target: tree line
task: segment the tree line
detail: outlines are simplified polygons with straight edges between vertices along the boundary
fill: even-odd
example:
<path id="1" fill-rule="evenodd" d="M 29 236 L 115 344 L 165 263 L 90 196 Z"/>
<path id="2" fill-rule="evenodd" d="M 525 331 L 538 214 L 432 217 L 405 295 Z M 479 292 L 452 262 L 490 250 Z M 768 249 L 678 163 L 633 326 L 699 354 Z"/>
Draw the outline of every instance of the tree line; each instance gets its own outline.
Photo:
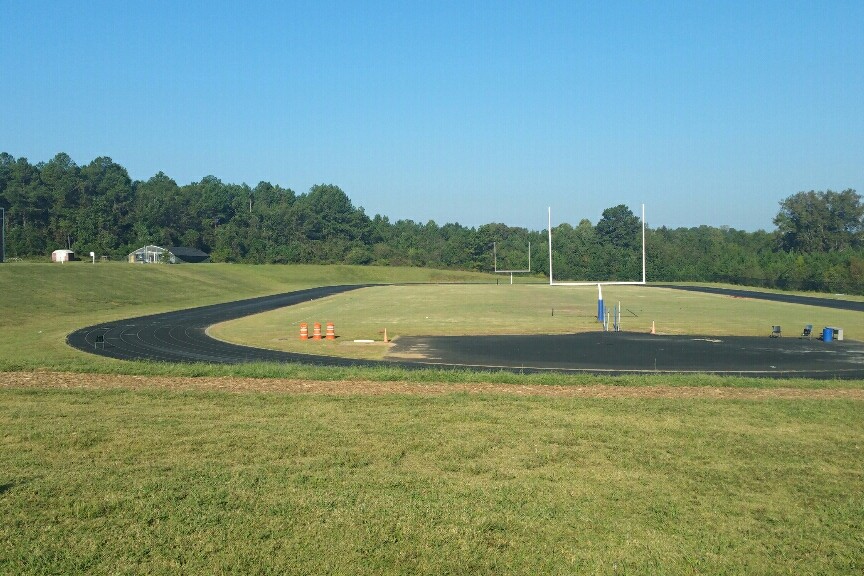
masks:
<path id="1" fill-rule="evenodd" d="M 6 257 L 42 258 L 58 247 L 119 258 L 146 244 L 193 247 L 208 252 L 214 262 L 396 265 L 490 271 L 493 267 L 493 244 L 496 248 L 499 269 L 522 269 L 527 266 L 529 242 L 534 273 L 549 276 L 547 233 L 494 222 L 476 227 L 407 220 L 390 221 L 385 215 L 369 216 L 336 185 L 316 185 L 304 194 L 263 181 L 253 188 L 245 184 L 226 184 L 213 176 L 182 186 L 161 172 L 145 181 L 133 181 L 124 167 L 103 156 L 79 167 L 65 152 L 37 165 L 3 152 L 0 156 L 0 205 L 5 211 Z M 649 281 L 709 281 L 804 290 L 864 293 L 864 204 L 856 191 L 828 192 L 800 192 L 781 201 L 773 231 L 746 232 L 726 227 L 646 228 L 647 272 Z M 574 226 L 566 222 L 553 228 L 554 277 L 561 280 L 633 280 L 641 278 L 641 220 L 625 205 L 606 208 L 595 225 L 586 219 Z"/>

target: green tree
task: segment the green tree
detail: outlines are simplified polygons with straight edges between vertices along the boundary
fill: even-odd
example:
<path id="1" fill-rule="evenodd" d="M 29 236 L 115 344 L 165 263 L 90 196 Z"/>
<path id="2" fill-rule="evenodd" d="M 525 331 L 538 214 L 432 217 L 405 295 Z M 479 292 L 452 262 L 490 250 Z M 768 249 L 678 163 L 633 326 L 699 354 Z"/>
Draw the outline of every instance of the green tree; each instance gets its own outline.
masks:
<path id="1" fill-rule="evenodd" d="M 42 182 L 38 166 L 31 165 L 26 158 L 16 158 L 4 152 L 0 157 L 0 203 L 6 210 L 6 241 L 7 255 L 16 257 L 34 254 L 44 254 L 49 246 L 49 223 L 52 202 L 47 189 Z"/>
<path id="2" fill-rule="evenodd" d="M 79 204 L 75 210 L 75 248 L 81 252 L 94 251 L 102 254 L 115 253 L 122 247 L 124 251 L 129 247 L 133 225 L 133 194 L 132 183 L 125 168 L 115 163 L 109 157 L 99 157 L 80 170 L 81 184 L 81 194 L 78 199 Z"/>
<path id="3" fill-rule="evenodd" d="M 66 153 L 59 153 L 47 163 L 39 165 L 40 177 L 50 199 L 50 215 L 48 227 L 49 236 L 55 246 L 66 248 L 71 247 L 76 229 L 76 212 L 78 208 L 83 187 L 83 183 L 79 177 L 80 169 Z"/>
<path id="4" fill-rule="evenodd" d="M 633 249 L 641 247 L 641 222 L 628 207 L 622 204 L 603 211 L 602 216 L 595 229 L 599 240 L 603 243 L 626 249 Z"/>
<path id="5" fill-rule="evenodd" d="M 180 199 L 180 189 L 175 181 L 160 171 L 145 182 L 136 182 L 132 217 L 134 224 L 131 241 L 138 247 L 149 244 L 172 246 L 179 244 L 179 240 L 184 231 L 183 214 L 184 207 Z"/>
<path id="6" fill-rule="evenodd" d="M 774 219 L 780 246 L 784 250 L 808 253 L 838 251 L 861 246 L 864 232 L 864 206 L 861 201 L 861 196 L 850 188 L 842 192 L 822 191 L 800 192 L 785 199 L 780 204 L 781 210 Z"/>

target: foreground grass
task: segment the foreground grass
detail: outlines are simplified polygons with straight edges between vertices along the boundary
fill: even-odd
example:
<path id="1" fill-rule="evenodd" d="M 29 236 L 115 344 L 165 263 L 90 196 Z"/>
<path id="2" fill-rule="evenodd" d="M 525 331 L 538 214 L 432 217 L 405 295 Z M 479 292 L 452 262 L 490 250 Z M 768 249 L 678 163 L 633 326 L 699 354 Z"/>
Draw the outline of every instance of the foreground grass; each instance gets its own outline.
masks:
<path id="1" fill-rule="evenodd" d="M 0 573 L 401 573 L 405 574 L 594 573 L 860 573 L 864 562 L 864 416 L 860 402 L 836 401 L 597 400 L 452 394 L 435 397 L 334 397 L 309 395 L 0 389 L 0 515 Z"/>

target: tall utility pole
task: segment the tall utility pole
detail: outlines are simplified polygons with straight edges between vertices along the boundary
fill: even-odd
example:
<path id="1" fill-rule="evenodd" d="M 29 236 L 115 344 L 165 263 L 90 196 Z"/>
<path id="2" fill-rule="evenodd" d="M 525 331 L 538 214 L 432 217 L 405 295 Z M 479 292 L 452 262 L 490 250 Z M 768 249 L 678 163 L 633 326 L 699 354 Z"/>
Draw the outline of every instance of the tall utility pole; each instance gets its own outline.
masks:
<path id="1" fill-rule="evenodd" d="M 645 206 L 646 205 L 642 204 L 642 284 L 647 284 L 646 267 L 646 257 L 645 234 Z"/>
<path id="2" fill-rule="evenodd" d="M 552 267 L 552 242 L 551 219 L 551 205 L 548 209 L 548 241 L 549 263 L 549 282 L 551 286 L 553 284 Z"/>

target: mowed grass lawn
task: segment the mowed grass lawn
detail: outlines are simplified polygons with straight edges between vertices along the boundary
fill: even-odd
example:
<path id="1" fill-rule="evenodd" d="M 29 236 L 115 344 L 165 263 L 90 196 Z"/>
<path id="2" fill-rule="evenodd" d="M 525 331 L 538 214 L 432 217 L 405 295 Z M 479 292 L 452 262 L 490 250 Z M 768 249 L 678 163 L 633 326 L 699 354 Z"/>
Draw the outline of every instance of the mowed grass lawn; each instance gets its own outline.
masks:
<path id="1" fill-rule="evenodd" d="M 217 325 L 209 330 L 212 336 L 228 341 L 273 349 L 364 358 L 383 358 L 388 350 L 383 344 L 384 329 L 390 339 L 408 335 L 556 334 L 602 330 L 602 324 L 597 322 L 597 286 L 571 287 L 538 284 L 528 285 L 462 284 L 457 285 L 390 286 L 372 287 Z M 649 332 L 653 324 L 659 334 L 770 336 L 772 325 L 780 325 L 787 336 L 798 337 L 807 323 L 814 325 L 814 336 L 824 326 L 842 326 L 846 339 L 864 339 L 864 313 L 676 290 L 667 288 L 636 286 L 603 286 L 604 301 L 609 312 L 620 303 L 621 330 Z M 336 325 L 337 340 L 328 342 L 299 341 L 299 325 L 305 322 L 311 335 L 314 322 L 322 323 L 322 333 L 330 321 Z M 356 339 L 378 341 L 375 345 L 354 343 Z"/>
<path id="2" fill-rule="evenodd" d="M 861 574 L 864 561 L 864 413 L 860 399 L 776 399 L 769 388 L 862 388 L 862 382 L 783 381 L 691 376 L 611 378 L 355 370 L 277 366 L 212 367 L 124 363 L 78 352 L 65 345 L 66 333 L 98 322 L 327 284 L 378 282 L 495 282 L 491 276 L 420 270 L 310 266 L 146 266 L 76 263 L 68 265 L 0 264 L 0 536 L 0 574 L 321 574 L 694 574 Z M 489 286 L 405 286 L 357 291 L 278 321 L 270 338 L 294 340 L 298 321 L 336 321 L 339 345 L 353 334 L 380 339 L 384 327 L 397 337 L 412 323 L 418 333 L 510 331 L 566 332 L 580 326 L 595 330 L 596 289 Z M 624 330 L 647 330 L 654 319 L 659 332 L 717 333 L 730 323 L 730 333 L 765 334 L 775 324 L 839 325 L 850 338 L 862 339 L 860 315 L 712 296 L 697 306 L 694 294 L 678 293 L 665 305 L 645 300 L 654 291 L 604 289 L 608 303 L 622 300 Z M 439 377 L 520 385 L 529 382 L 591 387 L 600 383 L 637 389 L 632 398 L 600 399 L 469 393 L 364 395 L 350 393 L 351 383 L 396 379 L 426 381 Z M 213 376 L 237 374 L 347 380 L 340 395 L 147 389 L 148 374 L 195 374 L 208 386 Z M 73 370 L 84 384 L 89 372 L 138 374 L 139 388 L 69 389 L 5 384 L 3 370 L 25 370 L 51 378 L 50 370 Z M 639 398 L 638 387 L 664 384 L 766 388 L 760 400 Z"/>
<path id="3" fill-rule="evenodd" d="M 0 574 L 179 574 L 259 573 L 264 574 L 723 574 L 860 574 L 864 566 L 864 412 L 860 401 L 800 400 L 575 399 L 463 394 L 360 396 L 110 390 L 18 389 L 0 391 Z"/>

